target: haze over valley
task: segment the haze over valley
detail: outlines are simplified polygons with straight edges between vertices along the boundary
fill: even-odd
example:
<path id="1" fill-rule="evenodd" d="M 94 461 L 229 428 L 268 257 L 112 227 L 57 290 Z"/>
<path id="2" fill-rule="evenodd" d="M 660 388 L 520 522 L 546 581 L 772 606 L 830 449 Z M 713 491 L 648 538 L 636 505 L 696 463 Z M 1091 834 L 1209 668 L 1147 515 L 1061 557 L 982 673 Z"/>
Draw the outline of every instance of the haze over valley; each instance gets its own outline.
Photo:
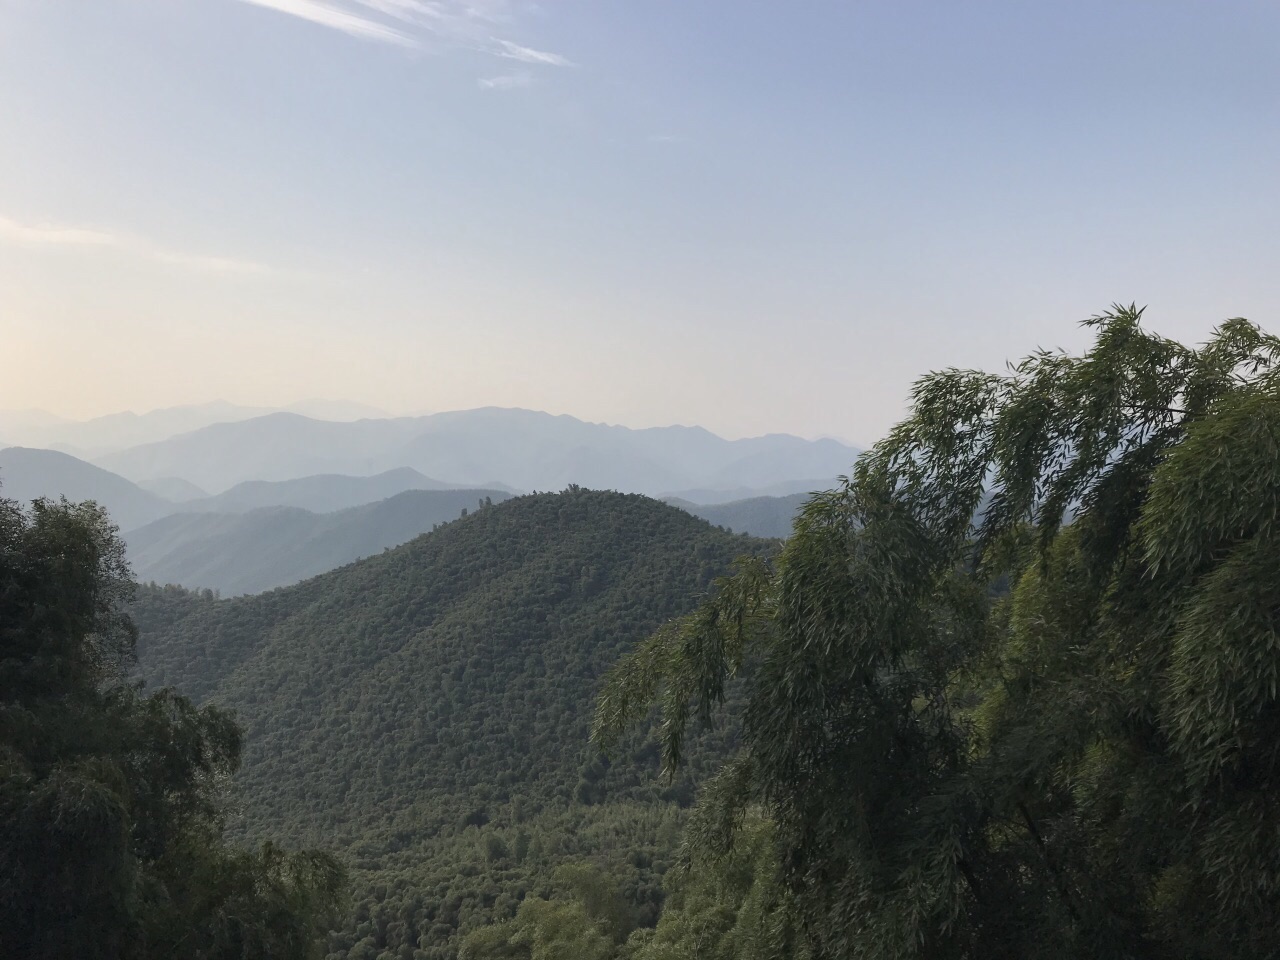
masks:
<path id="1" fill-rule="evenodd" d="M 571 485 L 642 493 L 665 500 L 720 527 L 765 537 L 786 537 L 794 514 L 809 492 L 827 488 L 851 468 L 858 451 L 831 440 L 807 441 L 784 434 L 729 442 L 695 426 L 633 430 L 522 410 L 483 409 L 413 418 L 362 418 L 352 421 L 322 420 L 283 411 L 261 413 L 219 403 L 193 408 L 103 417 L 86 423 L 58 422 L 41 434 L 31 423 L 54 421 L 35 412 L 0 413 L 0 424 L 25 423 L 28 438 L 76 437 L 85 448 L 101 451 L 91 463 L 62 450 L 14 446 L 0 449 L 0 490 L 21 503 L 40 497 L 100 502 L 121 529 L 138 579 L 234 594 L 255 593 L 293 583 L 403 543 L 461 516 L 463 511 L 537 489 L 561 490 Z M 148 443 L 121 445 L 138 434 L 120 432 L 119 423 L 147 423 Z M 327 408 L 355 410 L 355 405 L 330 403 Z M 203 422 L 232 412 L 228 421 Z"/>

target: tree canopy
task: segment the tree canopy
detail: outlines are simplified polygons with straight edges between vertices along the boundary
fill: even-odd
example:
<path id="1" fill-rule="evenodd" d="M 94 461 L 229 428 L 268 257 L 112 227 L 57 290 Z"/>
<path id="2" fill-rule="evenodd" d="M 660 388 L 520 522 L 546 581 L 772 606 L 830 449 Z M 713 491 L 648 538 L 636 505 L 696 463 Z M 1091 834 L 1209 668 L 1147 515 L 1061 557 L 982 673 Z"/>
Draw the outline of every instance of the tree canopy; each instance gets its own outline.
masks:
<path id="1" fill-rule="evenodd" d="M 242 735 L 230 715 L 214 706 L 198 708 L 171 690 L 148 693 L 128 679 L 136 633 L 125 609 L 133 587 L 122 544 L 99 507 L 37 500 L 29 512 L 0 498 L 0 956 L 30 958 L 200 958 L 206 960 L 312 957 L 340 902 L 343 872 L 331 857 L 315 853 L 288 854 L 267 843 L 257 852 L 234 850 L 222 845 L 222 783 L 238 765 Z"/>
<path id="2" fill-rule="evenodd" d="M 740 748 L 704 793 L 687 839 L 700 856 L 730 863 L 746 822 L 769 823 L 785 909 L 803 931 L 799 950 L 818 958 L 1242 958 L 1280 955 L 1280 536 L 1280 342 L 1244 320 L 1229 320 L 1200 348 L 1187 347 L 1147 331 L 1139 309 L 1116 307 L 1089 322 L 1097 340 L 1082 356 L 1042 351 L 999 374 L 946 369 L 918 381 L 911 414 L 859 462 L 840 487 L 809 502 L 777 561 L 747 560 L 700 609 L 656 633 L 615 668 L 599 700 L 594 735 L 606 746 L 659 702 L 664 764 L 673 773 L 696 721 L 712 719 L 735 678 L 746 685 Z"/>

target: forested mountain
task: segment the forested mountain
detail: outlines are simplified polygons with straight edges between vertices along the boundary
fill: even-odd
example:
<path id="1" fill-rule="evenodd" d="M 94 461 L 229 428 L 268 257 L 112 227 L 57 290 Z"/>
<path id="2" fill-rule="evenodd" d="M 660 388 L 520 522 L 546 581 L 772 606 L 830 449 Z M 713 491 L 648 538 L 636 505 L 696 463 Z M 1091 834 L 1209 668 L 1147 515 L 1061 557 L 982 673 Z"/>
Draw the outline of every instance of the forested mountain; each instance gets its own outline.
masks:
<path id="1" fill-rule="evenodd" d="M 804 488 L 824 488 L 849 469 L 857 451 L 831 440 L 808 441 L 784 434 L 730 441 L 697 427 L 670 427 L 636 430 L 526 410 L 487 408 L 417 417 L 337 423 L 280 413 L 234 423 L 219 424 L 100 458 L 98 464 L 136 480 L 177 475 L 215 493 L 247 480 L 284 480 L 324 473 L 367 475 L 406 466 L 451 485 L 486 486 L 498 481 L 525 490 L 561 489 L 570 484 L 658 495 L 699 488 L 711 491 L 762 490 L 778 484 L 804 483 Z M 829 478 L 814 482 L 802 478 Z"/>
<path id="2" fill-rule="evenodd" d="M 55 499 L 64 495 L 73 502 L 92 500 L 107 508 L 112 520 L 123 528 L 140 526 L 172 511 L 174 506 L 162 498 L 113 473 L 59 451 L 10 446 L 0 451 L 0 491 L 5 497 L 21 502 L 28 502 L 38 497 Z"/>
<path id="3" fill-rule="evenodd" d="M 410 490 L 436 491 L 456 488 L 432 479 L 410 468 L 402 467 L 371 476 L 318 475 L 280 481 L 255 480 L 242 482 L 218 495 L 193 501 L 184 509 L 197 511 L 242 512 L 263 507 L 282 506 L 296 507 L 318 513 L 325 513 L 376 502 Z"/>
<path id="4" fill-rule="evenodd" d="M 129 558 L 139 581 L 211 589 L 226 595 L 253 593 L 291 584 L 403 543 L 484 504 L 506 500 L 510 495 L 497 490 L 410 490 L 386 499 L 330 513 L 317 513 L 296 507 L 265 507 L 242 513 L 176 513 L 125 534 Z"/>
<path id="5" fill-rule="evenodd" d="M 784 538 L 790 535 L 793 522 L 801 507 L 811 497 L 806 492 L 782 497 L 756 497 L 719 504 L 700 504 L 677 498 L 667 498 L 667 502 L 728 530 L 768 538 Z"/>
<path id="6" fill-rule="evenodd" d="M 549 891 L 554 865 L 587 857 L 608 864 L 632 917 L 655 919 L 662 875 L 675 854 L 680 814 L 709 759 L 727 748 L 694 742 L 682 778 L 669 788 L 656 781 L 654 744 L 638 735 L 609 764 L 587 742 L 591 705 L 600 677 L 626 648 L 672 617 L 687 612 L 737 555 L 768 549 L 768 543 L 728 534 L 673 507 L 643 497 L 572 489 L 566 493 L 523 496 L 483 509 L 403 546 L 283 590 L 226 601 L 174 588 L 142 590 L 136 608 L 141 669 L 149 680 L 234 709 L 246 728 L 239 835 L 252 840 L 269 833 L 345 851 L 362 873 L 354 924 L 330 945 L 338 956 L 420 956 L 453 956 L 456 931 L 513 915 L 523 896 Z"/>

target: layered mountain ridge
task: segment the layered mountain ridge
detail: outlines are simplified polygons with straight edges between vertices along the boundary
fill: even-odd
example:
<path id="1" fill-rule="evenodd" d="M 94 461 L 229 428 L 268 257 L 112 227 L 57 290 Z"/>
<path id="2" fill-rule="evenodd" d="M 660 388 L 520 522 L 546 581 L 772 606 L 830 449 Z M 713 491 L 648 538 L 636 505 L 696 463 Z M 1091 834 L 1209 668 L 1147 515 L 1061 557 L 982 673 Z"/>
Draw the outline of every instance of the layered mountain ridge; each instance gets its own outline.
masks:
<path id="1" fill-rule="evenodd" d="M 485 408 L 419 417 L 335 422 L 282 413 L 211 426 L 98 458 L 96 464 L 136 481 L 177 476 L 216 494 L 246 480 L 287 480 L 317 474 L 369 475 L 405 466 L 453 486 L 490 486 L 497 482 L 519 490 L 564 489 L 568 484 L 658 495 L 700 488 L 712 490 L 751 490 L 814 478 L 833 478 L 848 471 L 858 451 L 830 439 L 811 441 L 780 434 L 730 441 L 697 427 L 630 428 L 585 422 L 572 417 L 517 409 Z M 792 488 L 777 493 L 801 492 Z"/>

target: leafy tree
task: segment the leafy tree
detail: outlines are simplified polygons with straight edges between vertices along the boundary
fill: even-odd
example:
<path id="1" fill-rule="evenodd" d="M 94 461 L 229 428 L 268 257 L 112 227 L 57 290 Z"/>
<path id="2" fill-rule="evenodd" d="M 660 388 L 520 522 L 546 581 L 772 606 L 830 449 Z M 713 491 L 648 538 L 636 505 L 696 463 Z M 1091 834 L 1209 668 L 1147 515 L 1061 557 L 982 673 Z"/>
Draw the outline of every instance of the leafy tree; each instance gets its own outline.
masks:
<path id="1" fill-rule="evenodd" d="M 478 928 L 464 939 L 459 954 L 460 960 L 612 960 L 632 927 L 630 911 L 607 876 L 596 868 L 581 864 L 565 864 L 556 871 L 555 880 L 563 896 L 550 899 L 531 897 L 522 903 L 514 919 L 506 923 Z"/>
<path id="2" fill-rule="evenodd" d="M 795 924 L 791 896 L 782 883 L 776 840 L 771 822 L 749 811 L 733 848 L 723 857 L 708 856 L 704 850 L 692 849 L 684 869 L 672 871 L 667 875 L 669 894 L 656 930 L 638 931 L 629 943 L 635 960 L 680 960 L 692 956 L 715 960 L 772 960 L 779 957 L 808 957 Z"/>
<path id="3" fill-rule="evenodd" d="M 748 560 L 701 609 L 657 633 L 616 668 L 599 702 L 594 735 L 606 745 L 660 700 L 664 764 L 674 772 L 692 721 L 710 719 L 735 676 L 747 683 L 740 751 L 706 792 L 692 840 L 712 857 L 730 857 L 748 810 L 760 808 L 774 827 L 790 908 L 814 957 L 1248 958 L 1280 955 L 1280 530 L 1280 342 L 1243 320 L 1228 321 L 1199 349 L 1149 334 L 1132 306 L 1089 320 L 1097 341 L 1082 357 L 1041 351 L 1001 375 L 952 370 L 926 376 L 915 388 L 913 413 L 859 462 L 847 482 L 808 503 L 776 564 Z"/>
<path id="4" fill-rule="evenodd" d="M 12 501 L 0 500 L 0 955 L 32 958 L 311 957 L 337 902 L 342 876 L 336 862 L 319 854 L 288 855 L 268 845 L 258 855 L 231 851 L 221 845 L 221 783 L 237 766 L 241 733 L 228 714 L 212 706 L 199 709 L 170 690 L 145 695 L 139 685 L 125 682 L 133 651 L 134 627 L 123 610 L 133 588 L 121 542 L 98 506 L 36 501 L 28 513 Z"/>

